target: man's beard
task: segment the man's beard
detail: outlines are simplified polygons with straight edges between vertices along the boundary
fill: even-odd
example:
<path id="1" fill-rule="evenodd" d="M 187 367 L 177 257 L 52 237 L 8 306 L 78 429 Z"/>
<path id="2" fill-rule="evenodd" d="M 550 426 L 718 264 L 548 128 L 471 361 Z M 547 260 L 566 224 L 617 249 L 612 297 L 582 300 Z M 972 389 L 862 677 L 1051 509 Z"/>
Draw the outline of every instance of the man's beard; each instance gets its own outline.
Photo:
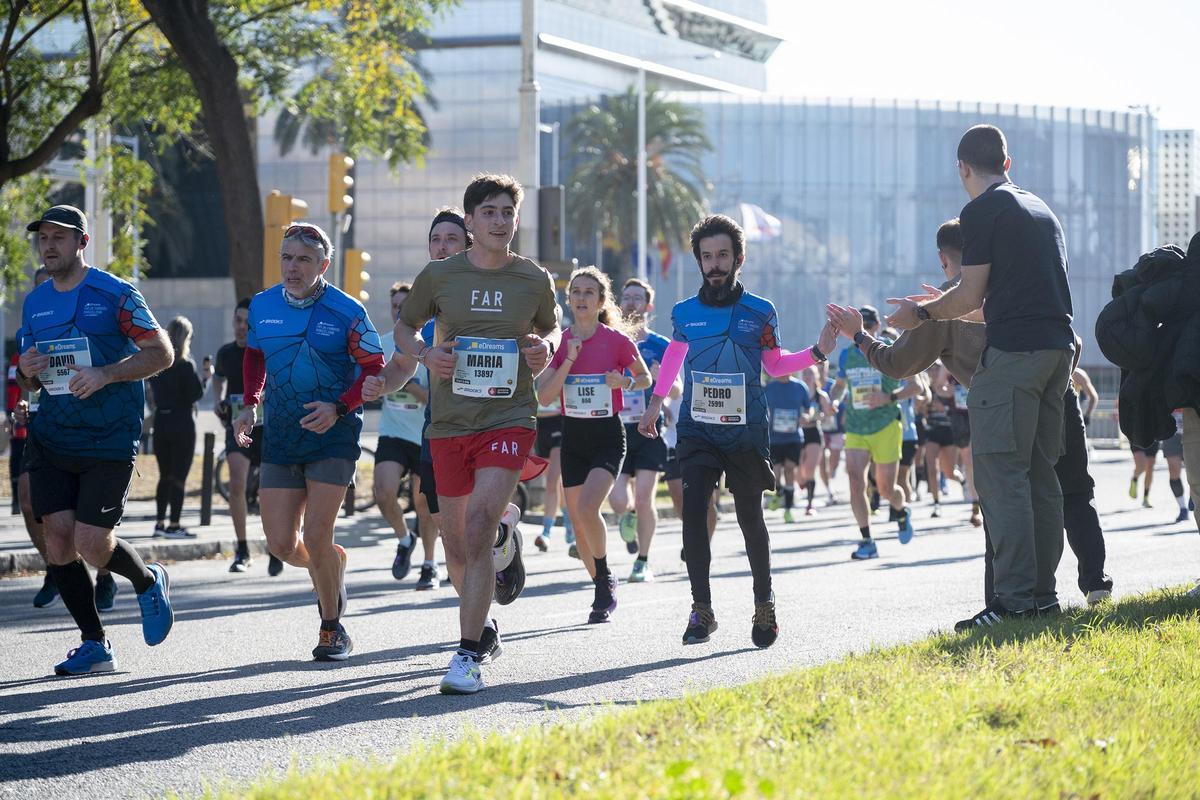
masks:
<path id="1" fill-rule="evenodd" d="M 725 281 L 720 284 L 714 286 L 707 275 L 702 274 L 704 279 L 699 294 L 699 298 L 705 305 L 720 306 L 727 306 L 732 304 L 740 298 L 744 290 L 737 278 L 740 270 L 735 268 L 726 277 Z"/>

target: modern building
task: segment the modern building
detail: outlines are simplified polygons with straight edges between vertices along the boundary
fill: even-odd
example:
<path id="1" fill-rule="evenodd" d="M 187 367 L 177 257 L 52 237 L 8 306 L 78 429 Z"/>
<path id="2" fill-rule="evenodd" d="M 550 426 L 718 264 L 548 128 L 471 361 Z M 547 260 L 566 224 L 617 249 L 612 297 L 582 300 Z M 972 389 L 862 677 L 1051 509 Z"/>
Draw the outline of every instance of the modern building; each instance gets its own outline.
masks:
<path id="1" fill-rule="evenodd" d="M 1185 249 L 1193 236 L 1200 230 L 1200 146 L 1196 130 L 1173 129 L 1158 131 L 1158 181 L 1157 214 L 1158 221 L 1157 242 L 1162 243 L 1176 243 Z"/>

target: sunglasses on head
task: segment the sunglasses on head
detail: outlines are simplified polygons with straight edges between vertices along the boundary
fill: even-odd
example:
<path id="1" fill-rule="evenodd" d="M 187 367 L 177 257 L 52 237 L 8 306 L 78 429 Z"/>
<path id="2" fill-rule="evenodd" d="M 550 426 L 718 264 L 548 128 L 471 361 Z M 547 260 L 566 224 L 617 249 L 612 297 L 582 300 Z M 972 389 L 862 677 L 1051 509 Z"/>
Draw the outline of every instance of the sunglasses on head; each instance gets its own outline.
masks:
<path id="1" fill-rule="evenodd" d="M 297 224 L 289 227 L 285 232 L 284 239 L 299 238 L 308 244 L 320 247 L 323 253 L 327 253 L 328 250 L 325 239 L 321 231 L 313 225 Z"/>

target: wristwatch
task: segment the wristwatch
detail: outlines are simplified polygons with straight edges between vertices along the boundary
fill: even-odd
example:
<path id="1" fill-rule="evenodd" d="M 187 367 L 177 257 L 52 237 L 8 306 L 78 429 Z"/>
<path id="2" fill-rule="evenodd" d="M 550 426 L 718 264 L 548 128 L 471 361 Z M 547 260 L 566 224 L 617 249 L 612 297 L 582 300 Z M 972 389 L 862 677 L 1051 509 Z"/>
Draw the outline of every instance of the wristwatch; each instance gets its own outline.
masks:
<path id="1" fill-rule="evenodd" d="M 347 415 L 350 410 L 347 404 L 339 400 L 335 404 L 335 412 L 337 417 L 341 418 Z"/>
<path id="2" fill-rule="evenodd" d="M 927 308 L 923 305 L 918 305 L 916 308 L 916 317 L 923 322 L 928 321 L 932 319 L 931 315 Z"/>
<path id="3" fill-rule="evenodd" d="M 865 331 L 860 330 L 853 336 L 853 341 L 855 345 L 860 345 L 864 344 L 868 340 L 868 336 Z"/>

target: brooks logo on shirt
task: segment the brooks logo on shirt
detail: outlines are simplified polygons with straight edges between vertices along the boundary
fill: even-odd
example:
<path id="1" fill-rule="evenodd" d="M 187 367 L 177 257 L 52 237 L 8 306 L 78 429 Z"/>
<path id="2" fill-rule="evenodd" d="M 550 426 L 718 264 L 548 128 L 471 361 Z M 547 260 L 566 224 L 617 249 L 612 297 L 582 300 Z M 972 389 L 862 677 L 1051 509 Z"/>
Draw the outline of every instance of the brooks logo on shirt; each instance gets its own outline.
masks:
<path id="1" fill-rule="evenodd" d="M 280 319 L 262 319 L 257 323 L 261 325 L 270 324 L 282 324 L 284 320 Z"/>
<path id="2" fill-rule="evenodd" d="M 481 290 L 473 289 L 471 292 L 471 311 L 477 311 L 499 313 L 503 311 L 502 305 L 503 293 L 498 290 Z"/>

